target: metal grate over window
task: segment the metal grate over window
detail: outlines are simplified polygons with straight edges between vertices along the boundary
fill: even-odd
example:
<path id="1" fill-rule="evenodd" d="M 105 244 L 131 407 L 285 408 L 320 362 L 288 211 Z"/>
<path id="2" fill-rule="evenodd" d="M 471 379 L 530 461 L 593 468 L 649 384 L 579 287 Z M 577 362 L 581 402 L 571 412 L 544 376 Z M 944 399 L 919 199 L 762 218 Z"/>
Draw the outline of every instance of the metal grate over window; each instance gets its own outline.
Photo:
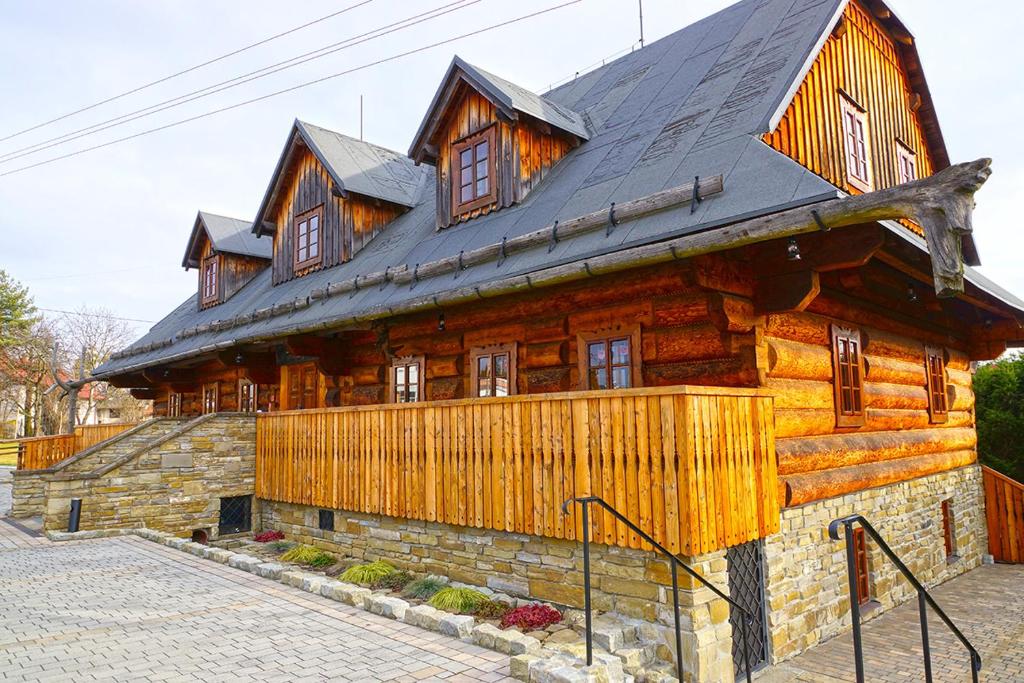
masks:
<path id="1" fill-rule="evenodd" d="M 243 533 L 251 530 L 251 506 L 252 496 L 221 497 L 220 516 L 218 530 L 220 535 Z"/>
<path id="2" fill-rule="evenodd" d="M 728 572 L 730 597 L 754 615 L 754 623 L 749 624 L 748 641 L 751 668 L 753 672 L 767 663 L 768 653 L 768 640 L 765 605 L 765 583 L 763 550 L 759 539 L 727 549 Z M 741 621 L 742 615 L 738 610 L 732 609 L 729 618 L 733 634 L 732 651 L 735 671 L 738 677 L 744 670 L 744 661 L 742 644 L 743 630 Z"/>
<path id="3" fill-rule="evenodd" d="M 326 531 L 335 531 L 334 516 L 334 512 L 331 510 L 320 509 L 319 512 L 319 529 Z"/>

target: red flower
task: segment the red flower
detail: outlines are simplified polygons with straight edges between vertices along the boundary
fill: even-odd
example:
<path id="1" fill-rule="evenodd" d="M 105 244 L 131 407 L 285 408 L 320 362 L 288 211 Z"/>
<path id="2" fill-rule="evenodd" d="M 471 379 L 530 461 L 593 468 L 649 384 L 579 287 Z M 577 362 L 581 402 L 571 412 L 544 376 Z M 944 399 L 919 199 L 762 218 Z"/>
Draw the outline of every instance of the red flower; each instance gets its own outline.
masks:
<path id="1" fill-rule="evenodd" d="M 502 628 L 508 628 L 514 625 L 525 631 L 538 630 L 562 620 L 562 614 L 549 605 L 535 604 L 519 607 L 506 614 L 501 621 Z"/>

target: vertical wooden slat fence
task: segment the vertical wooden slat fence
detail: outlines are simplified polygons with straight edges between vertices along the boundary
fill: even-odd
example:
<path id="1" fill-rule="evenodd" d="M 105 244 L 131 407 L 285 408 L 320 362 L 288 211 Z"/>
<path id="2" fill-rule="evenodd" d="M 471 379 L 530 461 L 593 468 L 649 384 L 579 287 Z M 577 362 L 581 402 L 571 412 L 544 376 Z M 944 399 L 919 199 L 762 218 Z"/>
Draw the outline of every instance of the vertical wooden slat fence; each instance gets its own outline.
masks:
<path id="1" fill-rule="evenodd" d="M 698 554 L 760 538 L 778 530 L 779 510 L 771 399 L 752 390 L 691 387 L 667 387 L 616 391 L 584 392 L 259 414 L 257 418 L 257 496 L 267 500 L 568 539 L 581 537 L 580 519 L 562 514 L 559 506 L 568 497 L 599 494 L 673 552 Z M 593 537 L 599 542 L 633 548 L 643 547 L 639 538 L 609 515 L 597 515 Z"/>
<path id="2" fill-rule="evenodd" d="M 986 511 L 990 553 L 996 561 L 1010 563 L 1024 563 L 1024 485 L 989 468 L 982 466 L 985 493 Z"/>
<path id="3" fill-rule="evenodd" d="M 19 450 L 17 468 L 21 470 L 33 470 L 49 468 L 78 453 L 135 426 L 135 423 L 112 423 L 97 425 L 81 425 L 76 427 L 73 434 L 66 434 L 25 438 L 17 440 Z"/>

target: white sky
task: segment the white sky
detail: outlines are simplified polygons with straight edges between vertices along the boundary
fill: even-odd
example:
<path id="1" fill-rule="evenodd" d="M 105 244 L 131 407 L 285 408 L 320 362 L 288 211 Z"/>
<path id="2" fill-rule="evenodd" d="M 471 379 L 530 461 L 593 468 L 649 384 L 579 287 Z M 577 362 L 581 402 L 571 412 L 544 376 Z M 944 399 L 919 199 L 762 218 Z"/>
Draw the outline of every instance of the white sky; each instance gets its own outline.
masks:
<path id="1" fill-rule="evenodd" d="M 360 93 L 365 97 L 365 139 L 404 152 L 453 54 L 536 91 L 629 46 L 639 37 L 636 0 L 584 0 L 577 4 L 525 22 L 374 67 L 266 101 L 0 179 L 0 266 L 29 286 L 40 308 L 104 307 L 121 316 L 156 321 L 196 290 L 196 274 L 179 266 L 197 209 L 248 219 L 255 213 L 294 117 L 358 136 Z M 0 0 L 0 137 L 172 73 L 361 1 L 184 0 L 24 2 Z M 994 176 L 979 194 L 974 224 L 986 275 L 1024 296 L 1019 209 L 1024 183 L 1024 140 L 1019 119 L 1024 107 L 1024 44 L 1018 31 L 1024 23 L 1024 2 L 985 0 L 967 5 L 949 0 L 892 0 L 893 7 L 915 34 L 952 161 L 994 157 Z M 560 0 L 479 0 L 474 5 L 435 20 L 224 92 L 35 155 L 0 164 L 0 172 L 218 108 L 556 4 Z M 0 143 L 0 155 L 235 76 L 439 6 L 452 0 L 373 0 L 362 7 L 256 49 L 51 126 Z M 643 0 L 648 43 L 732 3 L 727 0 Z"/>

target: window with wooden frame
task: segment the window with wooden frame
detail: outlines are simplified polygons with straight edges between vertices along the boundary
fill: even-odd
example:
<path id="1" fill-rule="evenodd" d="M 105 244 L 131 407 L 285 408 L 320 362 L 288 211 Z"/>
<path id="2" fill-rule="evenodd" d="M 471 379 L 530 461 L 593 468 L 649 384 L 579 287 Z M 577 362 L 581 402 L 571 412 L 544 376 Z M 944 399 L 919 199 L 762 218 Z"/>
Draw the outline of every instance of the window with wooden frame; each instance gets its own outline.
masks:
<path id="1" fill-rule="evenodd" d="M 323 205 L 295 216 L 294 223 L 293 241 L 294 245 L 293 264 L 294 269 L 298 270 L 317 265 L 321 262 L 321 229 L 323 213 Z"/>
<path id="2" fill-rule="evenodd" d="M 863 426 L 865 418 L 863 402 L 863 366 L 861 336 L 859 331 L 832 325 L 833 376 L 836 423 L 838 427 Z"/>
<path id="3" fill-rule="evenodd" d="M 957 558 L 957 554 L 955 530 L 955 518 L 953 510 L 953 503 L 952 499 L 948 499 L 941 502 L 941 511 L 943 526 L 943 535 L 946 560 Z"/>
<path id="4" fill-rule="evenodd" d="M 492 125 L 485 129 L 453 143 L 451 153 L 452 214 L 456 216 L 483 207 L 497 200 L 497 188 L 495 180 L 495 152 L 496 126 Z"/>
<path id="5" fill-rule="evenodd" d="M 219 408 L 219 399 L 218 382 L 203 384 L 202 393 L 202 410 L 203 414 L 209 414 L 218 412 Z"/>
<path id="6" fill-rule="evenodd" d="M 218 303 L 220 264 L 220 255 L 214 254 L 203 259 L 201 274 L 201 303 L 205 305 Z"/>
<path id="7" fill-rule="evenodd" d="M 314 364 L 308 362 L 307 364 L 291 365 L 287 366 L 288 386 L 288 402 L 287 409 L 291 410 L 312 409 L 319 407 L 317 398 L 318 392 L 319 374 Z"/>
<path id="8" fill-rule="evenodd" d="M 180 417 L 182 414 L 182 394 L 173 392 L 168 395 L 167 415 L 170 417 Z"/>
<path id="9" fill-rule="evenodd" d="M 840 95 L 847 173 L 847 177 L 851 186 L 867 193 L 871 191 L 871 167 L 869 133 L 867 112 L 846 96 Z"/>
<path id="10" fill-rule="evenodd" d="M 899 184 L 902 184 L 917 180 L 917 165 L 915 153 L 907 146 L 897 141 L 896 146 L 896 153 L 897 159 Z"/>
<path id="11" fill-rule="evenodd" d="M 471 366 L 471 377 L 472 397 L 498 397 L 514 395 L 516 391 L 516 343 L 512 343 L 472 349 L 470 354 Z"/>
<path id="12" fill-rule="evenodd" d="M 942 423 L 947 421 L 948 415 L 948 406 L 945 361 L 945 354 L 942 348 L 926 347 L 926 367 L 929 414 L 931 423 Z"/>
<path id="13" fill-rule="evenodd" d="M 580 379 L 581 389 L 621 389 L 642 386 L 642 379 L 640 361 L 641 348 L 639 326 L 631 330 L 582 333 L 578 335 L 578 355 Z"/>
<path id="14" fill-rule="evenodd" d="M 868 556 L 865 530 L 861 527 L 857 527 L 853 529 L 853 537 L 855 564 L 856 580 L 859 604 L 863 605 L 871 600 Z"/>
<path id="15" fill-rule="evenodd" d="M 424 356 L 396 358 L 392 362 L 389 378 L 390 389 L 389 394 L 391 402 L 396 403 L 416 402 L 424 400 L 423 390 L 424 368 Z"/>
<path id="16" fill-rule="evenodd" d="M 243 378 L 239 380 L 238 393 L 238 410 L 241 412 L 249 412 L 251 413 L 258 412 L 258 385 L 247 379 Z"/>

